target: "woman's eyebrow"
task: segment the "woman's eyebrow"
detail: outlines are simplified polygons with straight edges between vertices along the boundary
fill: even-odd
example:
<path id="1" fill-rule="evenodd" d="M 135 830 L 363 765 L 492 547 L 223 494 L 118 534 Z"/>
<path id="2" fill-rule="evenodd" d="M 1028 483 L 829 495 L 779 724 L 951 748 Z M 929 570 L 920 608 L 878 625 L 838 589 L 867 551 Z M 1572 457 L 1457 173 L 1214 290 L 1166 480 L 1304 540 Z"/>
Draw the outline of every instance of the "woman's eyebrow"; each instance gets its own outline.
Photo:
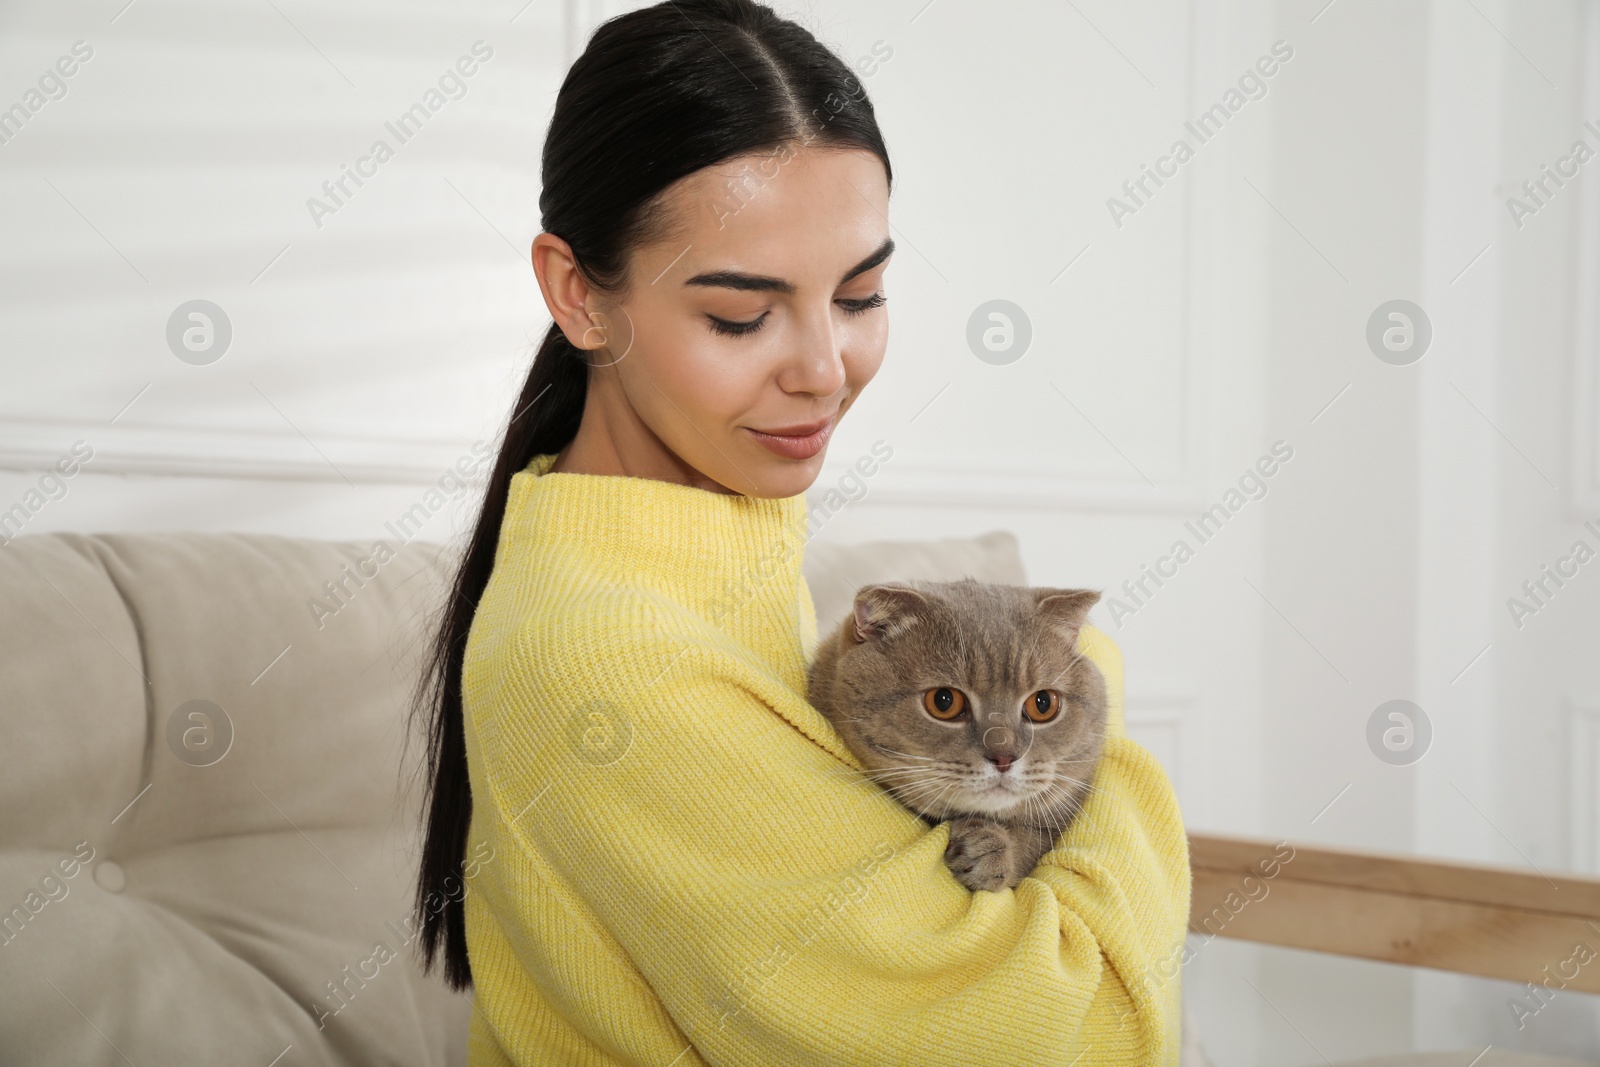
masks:
<path id="1" fill-rule="evenodd" d="M 793 283 L 782 279 L 729 270 L 700 273 L 686 280 L 684 286 L 721 287 L 744 291 L 768 291 L 791 295 L 797 290 Z M 882 245 L 845 273 L 838 284 L 842 285 L 861 274 L 874 268 L 884 262 L 895 251 L 895 244 L 892 238 L 886 238 Z"/>
<path id="2" fill-rule="evenodd" d="M 847 272 L 840 280 L 839 284 L 842 285 L 859 275 L 876 267 L 888 259 L 895 249 L 894 241 L 890 237 L 886 237 L 884 242 L 874 251 Z"/>

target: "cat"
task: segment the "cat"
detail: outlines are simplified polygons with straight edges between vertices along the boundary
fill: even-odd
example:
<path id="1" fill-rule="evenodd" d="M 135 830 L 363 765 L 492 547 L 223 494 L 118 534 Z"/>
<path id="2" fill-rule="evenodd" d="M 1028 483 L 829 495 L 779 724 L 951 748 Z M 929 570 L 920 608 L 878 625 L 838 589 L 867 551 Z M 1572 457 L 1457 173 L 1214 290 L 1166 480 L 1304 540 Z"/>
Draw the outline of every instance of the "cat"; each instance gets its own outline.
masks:
<path id="1" fill-rule="evenodd" d="M 958 882 L 972 891 L 1013 888 L 1031 871 L 1086 803 L 1106 731 L 1107 703 L 1104 677 L 1074 646 L 1100 591 L 1007 585 L 966 578 L 945 583 L 914 579 L 859 587 L 851 611 L 818 645 L 807 678 L 809 701 L 829 720 L 872 778 L 932 827 L 951 819 L 945 863 Z"/>

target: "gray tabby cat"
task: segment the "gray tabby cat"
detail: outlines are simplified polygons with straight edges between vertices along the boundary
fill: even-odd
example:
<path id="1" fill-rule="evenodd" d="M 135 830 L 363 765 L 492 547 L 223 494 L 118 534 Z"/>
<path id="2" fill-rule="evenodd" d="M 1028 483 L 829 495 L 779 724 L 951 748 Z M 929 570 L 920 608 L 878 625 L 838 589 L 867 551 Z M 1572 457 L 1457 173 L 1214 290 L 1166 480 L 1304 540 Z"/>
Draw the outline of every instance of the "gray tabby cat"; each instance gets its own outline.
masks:
<path id="1" fill-rule="evenodd" d="M 1002 585 L 968 578 L 952 582 L 907 581 L 864 586 L 856 592 L 853 611 L 819 644 L 808 674 L 809 701 L 830 721 L 871 776 L 932 827 L 952 819 L 944 861 L 958 881 L 972 891 L 1013 887 L 1028 874 L 1084 805 L 1103 743 L 1107 714 L 1105 681 L 1093 662 L 1074 650 L 1080 627 L 1101 595 L 1098 591 Z"/>

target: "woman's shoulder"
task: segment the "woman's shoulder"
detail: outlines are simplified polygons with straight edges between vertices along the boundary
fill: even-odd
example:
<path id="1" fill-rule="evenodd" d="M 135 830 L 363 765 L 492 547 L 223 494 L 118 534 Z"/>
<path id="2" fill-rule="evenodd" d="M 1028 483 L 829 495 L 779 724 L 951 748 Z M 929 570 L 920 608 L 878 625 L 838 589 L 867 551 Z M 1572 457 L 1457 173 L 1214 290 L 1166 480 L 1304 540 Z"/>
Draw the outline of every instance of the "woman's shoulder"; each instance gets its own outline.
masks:
<path id="1" fill-rule="evenodd" d="M 655 592 L 637 583 L 602 580 L 547 565 L 522 567 L 516 574 L 496 572 L 479 603 L 473 627 L 525 645 L 618 639 L 643 627 L 652 630 L 673 626 L 674 605 L 666 602 Z"/>
<path id="2" fill-rule="evenodd" d="M 674 635 L 683 629 L 672 613 L 639 588 L 605 584 L 579 583 L 545 589 L 516 598 L 515 604 L 487 599 L 481 603 L 468 637 L 461 677 L 463 710 L 489 759 L 506 750 L 525 753 L 528 746 L 506 738 L 532 728 L 536 734 L 564 730 L 572 717 L 595 703 L 635 698 L 649 689 L 652 676 L 663 673 Z"/>
<path id="3" fill-rule="evenodd" d="M 606 674 L 617 679 L 629 673 L 628 667 L 643 664 L 703 634 L 685 608 L 642 584 L 604 580 L 542 567 L 525 572 L 526 582 L 491 584 L 479 604 L 469 636 L 465 671 L 512 672 L 527 681 L 555 684 L 597 681 L 586 677 L 596 665 L 604 665 Z"/>

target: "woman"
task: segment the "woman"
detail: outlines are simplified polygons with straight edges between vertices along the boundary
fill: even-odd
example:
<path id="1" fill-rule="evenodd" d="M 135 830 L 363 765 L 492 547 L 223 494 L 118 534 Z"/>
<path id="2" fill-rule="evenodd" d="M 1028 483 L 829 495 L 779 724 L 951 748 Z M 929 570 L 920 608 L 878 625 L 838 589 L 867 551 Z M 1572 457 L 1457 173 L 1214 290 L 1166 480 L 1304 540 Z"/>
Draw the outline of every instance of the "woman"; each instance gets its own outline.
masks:
<path id="1" fill-rule="evenodd" d="M 848 68 L 804 30 L 751 0 L 670 0 L 601 25 L 561 86 L 545 147 L 535 270 L 553 322 L 516 403 L 431 663 L 431 803 L 417 904 L 427 965 L 442 950 L 448 982 L 475 991 L 470 1064 L 1175 1064 L 1179 1021 L 1175 955 L 1186 930 L 1189 884 L 1185 839 L 1171 788 L 1152 757 L 1120 734 L 1121 661 L 1109 639 L 1086 628 L 1083 647 L 1107 675 L 1118 718 L 1086 809 L 1056 848 L 1014 891 L 969 893 L 943 865 L 948 825 L 931 830 L 871 782 L 804 694 L 817 625 L 800 566 L 807 529 L 803 492 L 816 479 L 830 433 L 880 367 L 888 335 L 881 281 L 893 248 L 886 216 L 891 169 L 872 108 Z"/>

